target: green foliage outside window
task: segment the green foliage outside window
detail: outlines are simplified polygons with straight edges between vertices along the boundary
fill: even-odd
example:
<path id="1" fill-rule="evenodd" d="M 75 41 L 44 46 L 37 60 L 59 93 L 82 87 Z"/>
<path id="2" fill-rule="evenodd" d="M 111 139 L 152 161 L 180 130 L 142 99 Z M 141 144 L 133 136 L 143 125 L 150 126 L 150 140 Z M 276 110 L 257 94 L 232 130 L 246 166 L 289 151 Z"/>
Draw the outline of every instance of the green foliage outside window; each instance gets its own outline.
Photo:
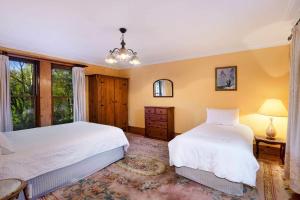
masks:
<path id="1" fill-rule="evenodd" d="M 15 58 L 11 58 L 9 62 L 10 68 L 10 79 L 11 101 L 11 106 L 13 125 L 13 130 L 20 130 L 25 129 L 32 128 L 36 127 L 36 88 L 36 75 L 35 71 L 37 66 L 35 62 L 23 59 Z M 53 124 L 57 124 L 68 123 L 73 121 L 73 104 L 72 81 L 72 71 L 68 69 L 58 68 L 52 68 L 52 94 Z"/>
<path id="2" fill-rule="evenodd" d="M 53 124 L 59 124 L 73 122 L 73 102 L 72 81 L 72 71 L 68 69 L 58 68 L 53 68 L 52 71 L 52 93 L 53 115 Z"/>
<path id="3" fill-rule="evenodd" d="M 10 60 L 9 65 L 10 63 L 10 79 L 11 101 L 11 105 L 13 125 L 13 129 L 16 130 L 31 128 L 35 127 L 36 123 L 35 104 L 36 104 L 35 99 L 36 99 L 34 79 L 35 73 L 34 74 L 35 68 L 35 64 L 33 63 L 24 61 L 24 60 L 19 59 L 17 60 Z"/>

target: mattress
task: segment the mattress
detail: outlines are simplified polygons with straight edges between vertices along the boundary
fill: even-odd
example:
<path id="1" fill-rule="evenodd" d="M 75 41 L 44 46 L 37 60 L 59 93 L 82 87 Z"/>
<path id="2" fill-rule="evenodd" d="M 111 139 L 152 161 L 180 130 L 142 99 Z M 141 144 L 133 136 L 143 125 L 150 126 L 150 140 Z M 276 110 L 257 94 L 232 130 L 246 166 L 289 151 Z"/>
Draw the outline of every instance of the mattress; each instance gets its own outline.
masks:
<path id="1" fill-rule="evenodd" d="M 51 171 L 68 166 L 100 153 L 123 146 L 125 152 L 129 145 L 128 141 L 124 133 L 121 129 L 115 127 L 91 123 L 85 122 L 76 122 L 67 124 L 16 131 L 5 133 L 15 148 L 15 153 L 7 155 L 0 155 L 0 179 L 11 178 L 19 178 L 25 180 L 29 180 Z"/>
<path id="2" fill-rule="evenodd" d="M 256 173 L 259 168 L 259 164 L 253 154 L 253 139 L 254 135 L 251 129 L 245 125 L 240 124 L 232 126 L 220 125 L 204 123 L 183 134 L 176 137 L 168 143 L 169 150 L 170 164 L 178 167 L 187 167 L 211 172 L 220 178 L 224 178 L 230 181 L 245 184 L 252 186 L 256 186 Z"/>

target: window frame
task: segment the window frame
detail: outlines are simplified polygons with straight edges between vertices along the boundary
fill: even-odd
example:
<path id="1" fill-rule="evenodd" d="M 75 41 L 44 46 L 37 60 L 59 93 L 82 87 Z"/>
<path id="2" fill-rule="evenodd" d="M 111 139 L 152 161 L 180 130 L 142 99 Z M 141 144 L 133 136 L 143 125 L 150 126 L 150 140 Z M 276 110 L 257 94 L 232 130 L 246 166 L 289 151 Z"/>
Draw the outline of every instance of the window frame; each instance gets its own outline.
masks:
<path id="1" fill-rule="evenodd" d="M 11 92 L 11 87 L 10 90 L 10 98 L 16 97 L 23 98 L 30 98 L 34 99 L 34 105 L 35 121 L 35 127 L 40 127 L 41 122 L 40 117 L 40 62 L 37 60 L 14 56 L 9 56 L 9 61 L 11 61 L 29 63 L 33 64 L 33 80 L 32 82 L 34 90 L 34 95 L 30 96 L 13 96 Z M 23 130 L 25 129 L 21 129 L 19 130 Z"/>
<path id="2" fill-rule="evenodd" d="M 54 63 L 51 63 L 51 121 L 52 125 L 57 125 L 54 122 L 54 100 L 52 99 L 57 98 L 66 98 L 66 99 L 70 97 L 67 96 L 55 96 L 54 98 L 53 93 L 53 81 L 52 70 L 55 69 L 70 70 L 72 73 L 72 66 L 68 66 Z M 73 95 L 72 93 L 72 97 L 73 99 Z M 74 113 L 74 110 L 73 111 Z"/>

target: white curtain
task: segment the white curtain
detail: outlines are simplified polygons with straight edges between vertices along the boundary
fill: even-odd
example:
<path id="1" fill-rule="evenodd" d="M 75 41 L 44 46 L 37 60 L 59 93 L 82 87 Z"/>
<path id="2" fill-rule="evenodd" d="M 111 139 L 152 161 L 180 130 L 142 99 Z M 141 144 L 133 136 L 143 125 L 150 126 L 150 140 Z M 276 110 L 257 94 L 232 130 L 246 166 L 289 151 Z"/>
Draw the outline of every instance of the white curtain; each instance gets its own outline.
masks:
<path id="1" fill-rule="evenodd" d="M 10 77 L 9 60 L 8 56 L 2 55 L 0 55 L 0 131 L 4 132 L 11 131 L 13 130 L 11 108 L 10 101 L 11 103 L 10 94 L 10 82 L 9 84 Z"/>
<path id="2" fill-rule="evenodd" d="M 295 193 L 300 193 L 300 25 L 296 25 L 292 31 L 291 54 L 290 80 L 289 99 L 289 108 L 288 125 L 287 142 L 286 146 L 285 167 L 285 173 L 286 177 L 290 179 L 290 187 Z"/>
<path id="3" fill-rule="evenodd" d="M 73 67 L 72 69 L 72 73 L 73 93 L 73 117 L 74 121 L 85 121 L 86 113 L 86 104 L 85 85 L 85 79 L 84 68 L 80 67 Z"/>

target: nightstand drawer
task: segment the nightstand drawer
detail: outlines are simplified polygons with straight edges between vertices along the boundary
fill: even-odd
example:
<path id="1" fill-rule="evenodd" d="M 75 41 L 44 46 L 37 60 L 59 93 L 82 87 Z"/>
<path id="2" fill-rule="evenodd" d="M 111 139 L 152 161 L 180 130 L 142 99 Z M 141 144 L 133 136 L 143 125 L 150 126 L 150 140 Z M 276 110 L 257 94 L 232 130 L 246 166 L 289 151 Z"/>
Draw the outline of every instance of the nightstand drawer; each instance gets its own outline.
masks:
<path id="1" fill-rule="evenodd" d="M 280 147 L 280 158 L 282 162 L 283 165 L 284 163 L 285 157 L 286 141 L 281 139 L 277 139 L 271 140 L 264 137 L 258 136 L 257 135 L 253 138 L 255 138 L 256 154 L 256 157 L 259 158 L 259 147 L 260 143 L 262 143 L 274 145 L 279 145 Z"/>

